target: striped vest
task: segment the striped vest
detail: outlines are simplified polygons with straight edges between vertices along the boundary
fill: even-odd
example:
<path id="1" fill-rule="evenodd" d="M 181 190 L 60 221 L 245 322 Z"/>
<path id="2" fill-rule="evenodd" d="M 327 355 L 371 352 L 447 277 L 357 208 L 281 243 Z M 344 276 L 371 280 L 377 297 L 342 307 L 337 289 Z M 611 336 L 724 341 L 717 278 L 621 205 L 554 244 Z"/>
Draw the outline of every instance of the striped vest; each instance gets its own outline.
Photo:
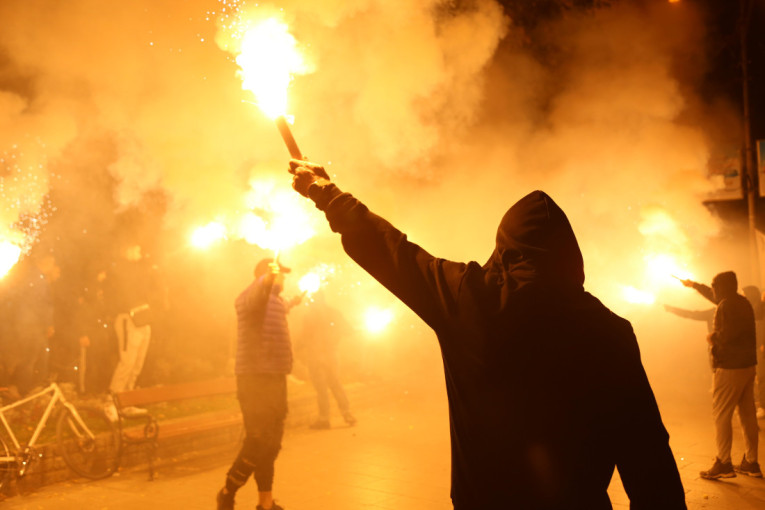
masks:
<path id="1" fill-rule="evenodd" d="M 279 294 L 280 289 L 273 287 L 264 312 L 261 308 L 261 303 L 250 297 L 251 287 L 263 284 L 262 278 L 249 285 L 238 297 L 235 302 L 238 325 L 235 371 L 236 375 L 257 373 L 286 374 L 291 372 L 293 359 L 289 331 L 286 317 L 287 311 L 284 301 Z"/>

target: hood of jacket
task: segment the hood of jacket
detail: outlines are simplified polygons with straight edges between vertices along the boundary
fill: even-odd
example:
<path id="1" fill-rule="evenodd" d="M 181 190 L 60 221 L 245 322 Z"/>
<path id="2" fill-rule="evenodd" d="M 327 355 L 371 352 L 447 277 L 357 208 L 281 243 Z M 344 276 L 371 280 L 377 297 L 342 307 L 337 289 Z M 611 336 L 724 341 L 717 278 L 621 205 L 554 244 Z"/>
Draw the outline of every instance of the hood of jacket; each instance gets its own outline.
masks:
<path id="1" fill-rule="evenodd" d="M 711 284 L 715 297 L 719 301 L 725 299 L 737 294 L 738 288 L 738 284 L 736 274 L 732 271 L 727 271 L 718 274 L 714 277 Z"/>
<path id="2" fill-rule="evenodd" d="M 543 191 L 534 191 L 516 202 L 505 214 L 500 223 L 497 233 L 495 250 L 483 268 L 494 278 L 503 282 L 514 281 L 518 288 L 534 281 L 554 286 L 575 287 L 582 288 L 584 281 L 584 268 L 582 255 L 572 228 L 563 210 Z"/>

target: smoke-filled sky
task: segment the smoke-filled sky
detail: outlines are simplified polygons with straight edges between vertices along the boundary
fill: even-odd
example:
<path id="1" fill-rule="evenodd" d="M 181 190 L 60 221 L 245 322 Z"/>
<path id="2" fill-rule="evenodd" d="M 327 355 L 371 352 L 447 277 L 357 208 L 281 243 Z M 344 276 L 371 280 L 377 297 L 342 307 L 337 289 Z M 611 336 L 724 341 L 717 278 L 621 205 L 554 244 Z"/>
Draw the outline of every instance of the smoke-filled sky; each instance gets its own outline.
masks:
<path id="1" fill-rule="evenodd" d="M 628 304 L 624 286 L 687 306 L 700 305 L 666 271 L 650 271 L 657 256 L 674 256 L 678 270 L 707 282 L 719 269 L 748 270 L 739 255 L 717 249 L 721 223 L 701 203 L 718 183 L 708 180 L 710 156 L 737 142 L 740 121 L 725 99 L 703 97 L 698 88 L 707 67 L 707 18 L 696 2 L 619 2 L 601 9 L 573 11 L 529 29 L 518 26 L 497 1 L 383 0 L 344 1 L 220 2 L 214 0 L 105 2 L 93 0 L 4 0 L 0 7 L 0 182 L 4 201 L 0 214 L 2 236 L 11 237 L 13 224 L 24 215 L 35 216 L 58 261 L 89 256 L 75 248 L 71 238 L 112 245 L 135 243 L 136 230 L 121 231 L 120 215 L 132 210 L 151 214 L 142 224 L 179 243 L 196 227 L 212 221 L 233 221 L 249 210 L 261 208 L 251 182 L 265 187 L 267 196 L 290 191 L 287 152 L 272 121 L 263 115 L 242 88 L 228 24 L 237 15 L 257 17 L 275 13 L 288 24 L 313 71 L 294 78 L 288 94 L 296 139 L 309 159 L 326 165 L 340 187 L 355 194 L 432 253 L 449 259 L 485 261 L 491 252 L 498 220 L 514 201 L 536 188 L 549 192 L 568 214 L 583 249 L 588 289 L 617 311 L 638 320 L 657 306 Z M 317 211 L 295 194 L 315 237 L 280 255 L 299 272 L 320 263 L 337 266 L 344 287 L 364 288 L 366 302 L 391 298 L 352 269 Z M 251 258 L 235 269 L 214 267 L 217 279 L 250 274 Z M 24 234 L 34 234 L 26 221 Z"/>

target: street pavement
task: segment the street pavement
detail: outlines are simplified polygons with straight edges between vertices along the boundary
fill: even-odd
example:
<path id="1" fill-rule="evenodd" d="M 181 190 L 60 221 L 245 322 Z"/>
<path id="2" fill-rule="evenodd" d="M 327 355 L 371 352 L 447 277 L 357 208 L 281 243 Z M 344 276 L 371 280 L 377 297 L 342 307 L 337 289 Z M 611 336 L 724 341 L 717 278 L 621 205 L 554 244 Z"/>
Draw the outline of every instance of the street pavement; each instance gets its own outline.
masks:
<path id="1" fill-rule="evenodd" d="M 314 431 L 304 426 L 287 430 L 282 451 L 276 465 L 275 498 L 288 510 L 399 510 L 405 508 L 424 510 L 447 510 L 451 508 L 449 497 L 449 433 L 445 393 L 442 387 L 442 376 L 423 376 L 420 384 L 408 385 L 396 384 L 386 397 L 355 411 L 359 421 L 355 428 L 345 427 L 337 416 L 332 430 Z M 13 497 L 0 504 L 3 509 L 70 510 L 87 508 L 97 510 L 214 509 L 214 496 L 223 483 L 226 471 L 233 458 L 233 452 L 160 468 L 156 481 L 148 481 L 146 470 L 131 470 L 102 481 L 67 482 L 42 488 L 32 493 Z M 720 481 L 709 481 L 698 478 L 699 471 L 710 467 L 714 456 L 712 423 L 708 395 L 702 390 L 693 397 L 675 395 L 670 391 L 656 391 L 684 485 L 689 509 L 732 510 L 765 510 L 765 480 L 741 476 Z M 609 491 L 615 509 L 628 509 L 629 503 L 616 473 Z M 255 509 L 257 493 L 251 480 L 237 496 L 237 508 Z M 734 461 L 738 462 L 742 454 L 741 433 L 737 420 L 734 427 Z M 760 459 L 765 459 L 765 438 L 760 431 Z"/>

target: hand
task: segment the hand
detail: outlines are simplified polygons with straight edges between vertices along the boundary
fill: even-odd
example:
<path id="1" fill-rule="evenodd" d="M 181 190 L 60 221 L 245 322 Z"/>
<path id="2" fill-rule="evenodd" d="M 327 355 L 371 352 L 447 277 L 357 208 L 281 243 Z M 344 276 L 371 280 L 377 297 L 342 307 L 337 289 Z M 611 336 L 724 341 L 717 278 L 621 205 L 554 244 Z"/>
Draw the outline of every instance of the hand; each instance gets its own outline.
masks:
<path id="1" fill-rule="evenodd" d="M 686 287 L 693 287 L 694 283 L 695 283 L 694 281 L 689 279 L 684 279 L 686 280 L 681 280 L 681 283 Z"/>
<path id="2" fill-rule="evenodd" d="M 275 262 L 272 262 L 268 264 L 271 273 L 275 275 L 280 273 L 280 269 L 279 264 Z"/>
<path id="3" fill-rule="evenodd" d="M 293 174 L 293 188 L 302 195 L 307 197 L 309 187 L 319 179 L 330 180 L 330 177 L 322 166 L 306 161 L 293 159 L 290 162 L 289 172 Z"/>

